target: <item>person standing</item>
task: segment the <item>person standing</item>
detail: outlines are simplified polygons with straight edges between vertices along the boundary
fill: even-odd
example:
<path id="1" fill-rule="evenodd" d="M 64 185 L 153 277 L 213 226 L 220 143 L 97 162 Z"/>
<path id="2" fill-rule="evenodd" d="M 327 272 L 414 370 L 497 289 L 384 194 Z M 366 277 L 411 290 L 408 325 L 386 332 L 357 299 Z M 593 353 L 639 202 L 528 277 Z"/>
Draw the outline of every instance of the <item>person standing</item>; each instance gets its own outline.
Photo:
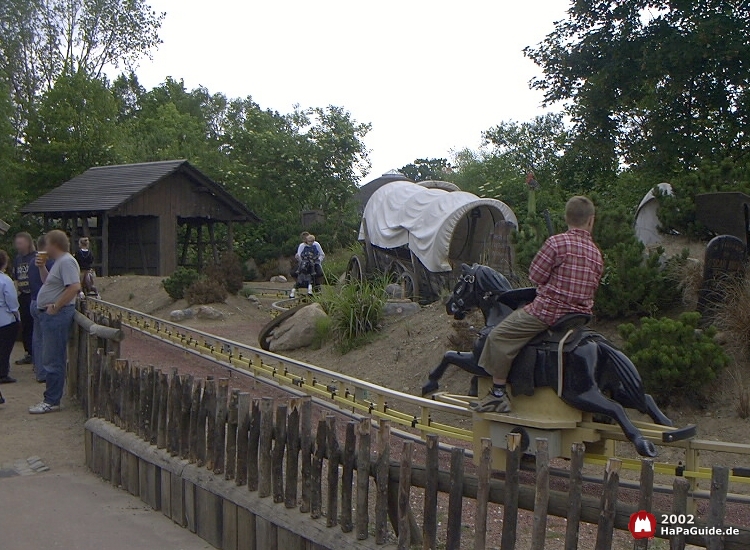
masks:
<path id="1" fill-rule="evenodd" d="M 34 325 L 32 344 L 32 356 L 35 375 L 37 382 L 42 383 L 46 383 L 46 373 L 43 367 L 42 360 L 42 334 L 40 324 L 40 314 L 37 304 L 37 298 L 39 292 L 47 278 L 49 271 L 54 264 L 54 261 L 49 259 L 46 250 L 46 236 L 42 235 L 37 239 L 37 253 L 34 264 L 31 265 L 29 271 L 29 282 L 31 294 L 31 313 Z"/>
<path id="2" fill-rule="evenodd" d="M 25 231 L 15 234 L 14 243 L 17 254 L 14 259 L 12 274 L 16 282 L 18 293 L 18 299 L 20 307 L 22 341 L 25 353 L 24 357 L 16 361 L 16 365 L 32 364 L 33 320 L 30 309 L 31 296 L 28 277 L 29 268 L 34 262 L 36 254 L 33 240 L 30 234 Z"/>
<path id="3" fill-rule="evenodd" d="M 59 410 L 65 382 L 65 374 L 67 355 L 67 343 L 75 309 L 75 300 L 81 287 L 80 280 L 80 269 L 76 261 L 70 253 L 70 242 L 66 234 L 59 230 L 52 230 L 46 236 L 46 253 L 55 262 L 50 270 L 37 296 L 37 307 L 42 335 L 42 364 L 46 377 L 46 388 L 43 401 L 29 408 L 30 414 L 44 414 Z"/>
<path id="4" fill-rule="evenodd" d="M 4 250 L 0 250 L 0 384 L 13 383 L 17 381 L 10 377 L 10 358 L 18 333 L 18 322 L 20 318 L 18 294 L 12 280 L 5 272 L 9 262 L 8 254 Z M 0 394 L 0 403 L 5 402 Z"/>

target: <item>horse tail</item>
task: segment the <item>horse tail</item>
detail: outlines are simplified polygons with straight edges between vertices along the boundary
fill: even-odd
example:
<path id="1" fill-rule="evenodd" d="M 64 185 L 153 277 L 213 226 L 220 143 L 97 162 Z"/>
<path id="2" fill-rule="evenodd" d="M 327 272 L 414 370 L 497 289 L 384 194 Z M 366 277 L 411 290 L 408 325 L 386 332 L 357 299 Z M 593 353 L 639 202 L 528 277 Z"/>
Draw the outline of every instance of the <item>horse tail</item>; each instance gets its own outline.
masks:
<path id="1" fill-rule="evenodd" d="M 642 380 L 635 366 L 632 362 L 624 353 L 613 346 L 608 342 L 600 339 L 597 343 L 600 350 L 606 358 L 613 366 L 616 374 L 621 384 L 619 391 L 621 399 L 617 399 L 628 403 L 631 406 L 639 410 L 645 409 L 645 392 Z"/>

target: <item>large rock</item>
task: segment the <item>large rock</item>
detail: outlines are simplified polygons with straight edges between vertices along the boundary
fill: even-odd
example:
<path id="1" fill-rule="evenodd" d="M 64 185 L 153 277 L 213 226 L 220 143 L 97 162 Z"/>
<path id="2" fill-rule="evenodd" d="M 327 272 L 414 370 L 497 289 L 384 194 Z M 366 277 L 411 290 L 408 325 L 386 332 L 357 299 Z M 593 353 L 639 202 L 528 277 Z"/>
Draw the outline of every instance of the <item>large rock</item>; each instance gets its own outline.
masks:
<path id="1" fill-rule="evenodd" d="M 200 319 L 216 320 L 220 320 L 224 319 L 224 313 L 217 309 L 211 306 L 207 306 L 203 305 L 196 308 L 195 312 L 195 316 Z"/>
<path id="2" fill-rule="evenodd" d="M 316 335 L 316 328 L 319 320 L 328 316 L 320 305 L 316 303 L 302 308 L 291 317 L 285 320 L 271 332 L 269 340 L 269 350 L 273 352 L 287 351 L 309 346 L 313 343 Z"/>
<path id="3" fill-rule="evenodd" d="M 284 283 L 288 282 L 286 277 L 283 275 L 278 275 L 271 277 L 270 282 L 275 283 Z"/>
<path id="4" fill-rule="evenodd" d="M 402 285 L 394 283 L 392 283 L 386 286 L 386 293 L 389 299 L 400 300 L 404 298 L 404 290 Z"/>
<path id="5" fill-rule="evenodd" d="M 170 320 L 174 322 L 181 322 L 185 320 L 193 318 L 195 314 L 194 310 L 190 308 L 180 310 L 173 310 L 170 314 Z"/>
<path id="6" fill-rule="evenodd" d="M 407 316 L 417 312 L 421 309 L 418 303 L 407 300 L 390 300 L 385 303 L 383 313 L 387 316 Z"/>

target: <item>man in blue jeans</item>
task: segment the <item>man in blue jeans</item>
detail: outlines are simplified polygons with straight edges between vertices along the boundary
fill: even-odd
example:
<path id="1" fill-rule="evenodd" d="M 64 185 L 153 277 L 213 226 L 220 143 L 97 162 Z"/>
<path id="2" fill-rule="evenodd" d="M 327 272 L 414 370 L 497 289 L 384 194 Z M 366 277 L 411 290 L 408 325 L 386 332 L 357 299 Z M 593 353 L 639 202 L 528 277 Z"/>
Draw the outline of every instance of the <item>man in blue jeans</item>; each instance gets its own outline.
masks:
<path id="1" fill-rule="evenodd" d="M 29 409 L 30 414 L 44 414 L 59 410 L 64 387 L 67 356 L 67 345 L 70 329 L 75 311 L 75 301 L 80 289 L 80 269 L 76 261 L 70 253 L 70 243 L 66 233 L 54 229 L 46 235 L 47 254 L 54 262 L 37 297 L 37 309 L 42 335 L 42 366 L 46 375 L 46 388 L 43 401 Z"/>
<path id="2" fill-rule="evenodd" d="M 37 240 L 37 254 L 34 262 L 29 268 L 28 276 L 31 295 L 31 301 L 30 308 L 34 326 L 34 330 L 32 340 L 32 356 L 35 375 L 37 382 L 42 383 L 46 383 L 46 375 L 42 363 L 42 336 L 40 322 L 41 313 L 37 305 L 37 298 L 38 294 L 41 289 L 54 262 L 48 259 L 46 251 L 46 236 L 42 235 Z"/>

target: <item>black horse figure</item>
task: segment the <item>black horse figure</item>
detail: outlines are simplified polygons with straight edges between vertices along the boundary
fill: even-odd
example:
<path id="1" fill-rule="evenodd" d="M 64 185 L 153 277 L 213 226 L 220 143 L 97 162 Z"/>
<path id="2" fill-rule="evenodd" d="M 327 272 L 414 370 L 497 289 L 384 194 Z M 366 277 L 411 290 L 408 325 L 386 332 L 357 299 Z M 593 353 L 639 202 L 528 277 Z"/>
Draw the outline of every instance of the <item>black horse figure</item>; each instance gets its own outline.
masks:
<path id="1" fill-rule="evenodd" d="M 641 456 L 656 457 L 656 447 L 643 436 L 627 415 L 623 407 L 632 408 L 649 415 L 657 425 L 673 426 L 672 422 L 659 409 L 651 396 L 645 393 L 640 376 L 632 362 L 601 335 L 588 329 L 589 315 L 567 315 L 527 345 L 515 361 L 508 380 L 515 394 L 533 395 L 534 387 L 552 387 L 559 391 L 562 401 L 581 411 L 604 415 L 616 421 Z M 473 387 L 476 388 L 476 376 L 490 376 L 477 364 L 487 337 L 494 326 L 514 310 L 532 301 L 537 293 L 533 287 L 513 290 L 507 278 L 487 266 L 463 264 L 459 280 L 446 304 L 446 312 L 460 320 L 473 308 L 479 307 L 485 317 L 485 326 L 480 332 L 472 352 L 447 352 L 439 366 L 432 371 L 422 391 L 424 396 L 438 390 L 438 382 L 450 365 L 455 365 L 474 375 Z M 562 347 L 564 356 L 562 384 L 558 388 L 558 351 Z"/>

